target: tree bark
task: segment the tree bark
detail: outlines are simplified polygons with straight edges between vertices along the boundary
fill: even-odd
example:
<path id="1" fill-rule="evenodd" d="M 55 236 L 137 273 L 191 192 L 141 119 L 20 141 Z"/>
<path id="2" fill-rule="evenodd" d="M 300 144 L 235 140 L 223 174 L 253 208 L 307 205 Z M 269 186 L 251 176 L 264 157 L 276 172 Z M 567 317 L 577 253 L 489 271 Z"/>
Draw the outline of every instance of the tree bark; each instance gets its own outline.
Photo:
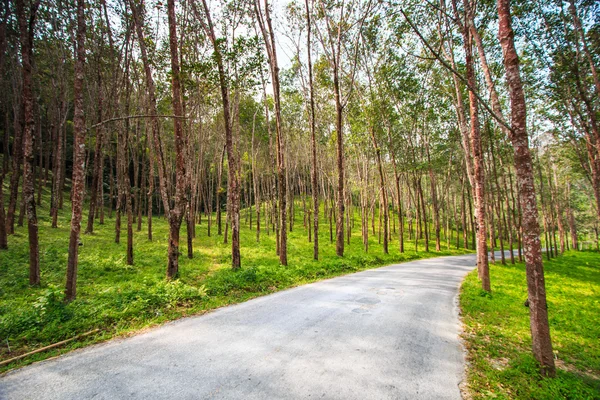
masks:
<path id="1" fill-rule="evenodd" d="M 311 159 L 312 163 L 311 176 L 311 183 L 313 222 L 313 259 L 318 261 L 319 247 L 319 238 L 318 234 L 319 226 L 319 209 L 318 188 L 317 165 L 316 136 L 315 105 L 311 50 L 311 36 L 312 28 L 309 5 L 309 1 L 305 0 L 307 31 L 307 48 L 308 70 L 310 97 L 310 119 L 311 141 Z"/>
<path id="2" fill-rule="evenodd" d="M 385 177 L 384 175 L 381 157 L 381 152 L 376 139 L 374 129 L 373 127 L 369 127 L 371 139 L 375 150 L 379 177 L 380 182 L 381 204 L 380 206 L 383 208 L 383 250 L 385 254 L 389 254 L 388 243 L 389 231 L 388 233 L 389 226 L 388 219 L 389 221 L 387 192 L 385 182 Z M 381 209 L 380 214 L 381 216 Z"/>
<path id="3" fill-rule="evenodd" d="M 170 279 L 177 277 L 179 266 L 179 232 L 181 225 L 186 202 L 185 145 L 185 140 L 180 118 L 174 118 L 175 154 L 175 198 L 174 205 L 169 214 L 169 238 L 168 255 L 167 278 Z M 171 86 L 173 102 L 173 112 L 175 116 L 180 117 L 183 115 L 181 95 L 180 71 L 178 51 L 178 45 L 175 10 L 175 0 L 167 0 L 167 7 L 169 34 L 169 46 L 170 52 L 172 81 Z"/>
<path id="4" fill-rule="evenodd" d="M 85 121 L 83 97 L 83 90 L 85 55 L 85 38 L 86 34 L 85 15 L 85 0 L 77 0 L 77 25 L 76 40 L 77 44 L 75 66 L 74 93 L 74 137 L 73 156 L 72 199 L 72 213 L 68 256 L 66 289 L 65 293 L 67 302 L 75 299 L 76 295 L 77 272 L 79 241 L 82 215 L 84 188 L 85 131 Z"/>
<path id="5" fill-rule="evenodd" d="M 388 137 L 390 149 L 391 158 L 394 172 L 397 202 L 398 220 L 399 228 L 398 232 L 399 236 L 399 249 L 400 253 L 404 253 L 404 225 L 402 203 L 402 194 L 400 186 L 400 177 L 398 171 L 396 160 L 394 152 L 391 148 L 392 140 L 390 129 L 388 129 Z"/>
<path id="6" fill-rule="evenodd" d="M 199 17 L 204 29 L 212 44 L 217 64 L 224 117 L 226 146 L 228 165 L 228 203 L 227 218 L 231 220 L 232 236 L 231 244 L 232 252 L 232 269 L 239 269 L 241 266 L 239 228 L 240 228 L 240 176 L 238 159 L 237 154 L 238 150 L 233 131 L 233 121 L 231 115 L 230 97 L 228 79 L 223 61 L 220 47 L 216 37 L 212 20 L 206 0 L 202 0 L 206 21 L 205 22 L 196 10 L 195 6 L 193 5 L 194 10 Z M 225 240 L 227 240 L 227 231 L 225 234 Z"/>
<path id="7" fill-rule="evenodd" d="M 23 144 L 24 128 L 22 124 L 21 119 L 23 112 L 22 108 L 23 102 L 18 106 L 14 106 L 14 128 L 13 151 L 11 167 L 11 172 L 9 202 L 7 212 L 7 219 L 6 221 L 8 234 L 14 234 L 15 215 L 19 189 L 19 183 L 21 175 L 21 167 L 23 155 Z"/>
<path id="8" fill-rule="evenodd" d="M 282 133 L 281 107 L 280 92 L 279 71 L 274 33 L 268 0 L 264 0 L 264 14 L 259 0 L 255 0 L 254 6 L 256 15 L 263 37 L 268 56 L 271 73 L 274 98 L 276 127 L 276 144 L 278 188 L 279 214 L 278 251 L 279 257 L 281 265 L 287 265 L 287 198 L 286 189 L 287 185 Z"/>
<path id="9" fill-rule="evenodd" d="M 34 183 L 34 164 L 35 160 L 34 151 L 34 132 L 35 128 L 34 115 L 34 106 L 32 72 L 33 42 L 35 21 L 40 1 L 36 0 L 31 4 L 28 15 L 26 15 L 24 0 L 16 0 L 16 10 L 19 24 L 22 68 L 22 93 L 21 97 L 24 123 L 23 132 L 23 160 L 24 166 L 23 189 L 23 195 L 26 208 L 28 223 L 29 249 L 29 285 L 40 285 L 39 246 L 38 227 L 35 198 Z"/>
<path id="10" fill-rule="evenodd" d="M 462 25 L 463 37 L 465 54 L 466 76 L 469 87 L 469 92 L 470 136 L 470 145 L 473 158 L 473 190 L 474 194 L 477 244 L 478 266 L 479 276 L 481 280 L 483 290 L 487 291 L 491 290 L 489 273 L 488 254 L 486 235 L 487 231 L 486 226 L 486 217 L 484 163 L 481 142 L 480 124 L 478 112 L 478 99 L 473 89 L 476 87 L 476 79 L 472 51 L 472 36 L 470 33 L 469 26 L 472 21 L 472 10 L 468 5 L 466 1 L 463 1 L 466 15 L 465 22 L 466 25 Z"/>
<path id="11" fill-rule="evenodd" d="M 102 155 L 103 135 L 103 126 L 99 125 L 96 129 L 96 139 L 94 155 L 93 175 L 92 180 L 88 218 L 87 225 L 85 232 L 87 234 L 93 233 L 93 227 L 96 210 L 96 206 L 102 171 L 101 168 L 103 153 Z M 100 68 L 98 66 L 98 103 L 97 108 L 98 118 L 98 122 L 102 122 L 103 104 L 102 85 Z"/>
<path id="12" fill-rule="evenodd" d="M 526 127 L 526 103 L 520 75 L 519 59 L 515 48 L 510 9 L 510 0 L 498 0 L 497 5 L 499 21 L 499 29 L 498 34 L 502 50 L 511 107 L 511 140 L 514 150 L 514 159 L 517 176 L 518 191 L 520 204 L 522 211 L 523 242 L 525 253 L 531 329 L 533 352 L 535 357 L 541 365 L 542 375 L 555 376 L 555 366 L 549 327 L 543 266 L 539 233 L 538 212 L 534 181 L 533 168 Z"/>

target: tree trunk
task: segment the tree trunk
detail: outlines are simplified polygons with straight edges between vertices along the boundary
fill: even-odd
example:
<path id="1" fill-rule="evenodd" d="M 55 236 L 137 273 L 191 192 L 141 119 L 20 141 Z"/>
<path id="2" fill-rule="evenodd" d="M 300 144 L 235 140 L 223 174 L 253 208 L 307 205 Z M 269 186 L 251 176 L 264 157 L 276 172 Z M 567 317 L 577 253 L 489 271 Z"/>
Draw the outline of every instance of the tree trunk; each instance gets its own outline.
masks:
<path id="1" fill-rule="evenodd" d="M 431 194 L 433 213 L 436 241 L 436 250 L 437 252 L 441 251 L 440 226 L 439 206 L 437 197 L 436 182 L 435 175 L 431 163 L 429 147 L 429 143 L 427 141 L 425 145 L 426 149 L 429 175 L 430 180 Z"/>
<path id="2" fill-rule="evenodd" d="M 129 172 L 130 158 L 128 148 L 130 126 L 129 119 L 126 119 L 124 125 L 124 129 L 119 135 L 119 142 L 121 158 L 121 180 L 122 192 L 121 196 L 125 203 L 125 210 L 127 217 L 127 246 L 126 253 L 127 265 L 133 265 L 133 221 L 130 174 Z M 126 89 L 125 98 L 125 114 L 129 116 L 131 87 L 129 80 L 129 64 L 126 67 L 125 80 Z"/>
<path id="3" fill-rule="evenodd" d="M 240 203 L 240 178 L 239 165 L 237 155 L 238 150 L 236 140 L 234 139 L 230 104 L 228 79 L 223 62 L 220 48 L 214 30 L 214 28 L 207 3 L 203 0 L 202 2 L 204 9 L 206 20 L 206 25 L 201 17 L 199 19 L 202 21 L 205 32 L 210 38 L 213 48 L 218 69 L 219 79 L 224 117 L 227 156 L 228 162 L 228 204 L 227 217 L 231 220 L 232 232 L 232 238 L 231 242 L 232 250 L 232 269 L 238 269 L 241 267 L 239 235 L 239 229 L 240 219 L 239 215 Z"/>
<path id="4" fill-rule="evenodd" d="M 35 198 L 34 183 L 34 165 L 35 161 L 34 150 L 34 132 L 35 128 L 34 115 L 34 106 L 32 72 L 34 26 L 37 10 L 40 4 L 39 0 L 34 1 L 30 6 L 29 15 L 26 15 L 24 0 L 16 0 L 16 6 L 20 35 L 22 71 L 22 109 L 24 114 L 23 143 L 24 172 L 23 187 L 23 195 L 26 208 L 28 223 L 29 249 L 29 285 L 40 285 L 39 246 L 38 227 Z"/>
<path id="5" fill-rule="evenodd" d="M 5 173 L 3 170 L 0 174 L 0 250 L 8 248 L 7 238 L 6 221 L 6 215 L 5 213 L 4 202 L 3 185 Z"/>
<path id="6" fill-rule="evenodd" d="M 281 265 L 287 265 L 287 235 L 286 178 L 286 172 L 283 145 L 280 92 L 279 71 L 274 33 L 268 0 L 264 0 L 264 17 L 259 0 L 255 0 L 254 5 L 257 18 L 263 37 L 268 56 L 271 73 L 274 99 L 276 123 L 276 144 L 277 164 L 279 211 L 279 239 L 278 252 Z"/>
<path id="7" fill-rule="evenodd" d="M 573 211 L 571 207 L 570 192 L 570 187 L 571 185 L 569 181 L 567 184 L 567 216 L 569 228 L 571 239 L 571 246 L 573 250 L 578 251 L 578 239 L 577 228 L 575 219 Z"/>
<path id="8" fill-rule="evenodd" d="M 370 127 L 370 133 L 372 141 L 375 151 L 380 183 L 381 201 L 381 207 L 384 209 L 380 211 L 380 217 L 383 211 L 383 250 L 385 254 L 389 254 L 388 243 L 389 231 L 388 233 L 389 226 L 388 219 L 389 221 L 387 192 L 385 184 L 385 177 L 384 175 L 381 157 L 381 152 L 376 139 L 374 129 L 373 127 Z"/>
<path id="9" fill-rule="evenodd" d="M 75 299 L 76 295 L 77 267 L 78 261 L 79 239 L 81 225 L 84 190 L 84 172 L 85 144 L 85 121 L 83 97 L 83 90 L 85 55 L 85 38 L 86 34 L 85 15 L 85 0 L 77 0 L 77 31 L 76 35 L 77 45 L 75 65 L 74 96 L 74 137 L 73 156 L 72 199 L 72 212 L 68 258 L 66 287 L 65 296 L 68 301 Z"/>
<path id="10" fill-rule="evenodd" d="M 526 103 L 519 70 L 519 60 L 514 43 L 514 34 L 512 28 L 510 9 L 510 0 L 498 0 L 497 4 L 499 20 L 499 30 L 498 34 L 502 48 L 504 64 L 511 106 L 511 122 L 512 128 L 511 139 L 514 149 L 514 159 L 518 183 L 518 191 L 522 214 L 523 239 L 525 252 L 530 316 L 530 323 L 534 356 L 540 362 L 542 375 L 555 376 L 555 366 L 548 320 L 544 275 L 539 234 L 538 213 L 534 182 L 533 166 L 530 152 L 526 127 Z"/>
<path id="11" fill-rule="evenodd" d="M 170 279 L 177 277 L 179 265 L 178 263 L 179 251 L 179 232 L 185 208 L 186 200 L 186 185 L 184 136 L 180 117 L 183 116 L 182 108 L 180 74 L 177 33 L 176 29 L 175 0 L 167 0 L 167 8 L 169 32 L 169 42 L 171 65 L 172 82 L 173 112 L 176 117 L 173 122 L 174 123 L 175 147 L 175 198 L 174 205 L 169 214 L 169 240 L 168 255 L 167 278 Z"/>
<path id="12" fill-rule="evenodd" d="M 102 172 L 101 168 L 103 137 L 103 126 L 99 125 L 96 129 L 96 139 L 94 155 L 93 175 L 91 188 L 89 209 L 87 225 L 85 233 L 93 233 L 93 227 L 100 180 Z M 102 122 L 103 112 L 103 101 L 100 70 L 98 67 L 98 104 L 97 108 L 98 118 L 98 123 Z"/>
<path id="13" fill-rule="evenodd" d="M 481 142 L 480 124 L 478 112 L 478 100 L 476 94 L 472 88 L 476 87 L 476 79 L 472 51 L 472 37 L 468 26 L 463 25 L 463 36 L 465 55 L 466 75 L 469 86 L 469 111 L 471 124 L 470 125 L 470 145 L 473 158 L 473 189 L 475 205 L 475 211 L 477 243 L 478 265 L 479 276 L 481 280 L 483 290 L 487 291 L 491 291 L 489 272 L 487 243 L 486 238 L 486 217 L 484 163 Z M 465 0 L 464 2 L 466 15 L 465 24 L 470 25 L 472 21 L 472 11 Z"/>
<path id="14" fill-rule="evenodd" d="M 21 105 L 13 107 L 14 109 L 14 128 L 13 151 L 11 167 L 10 192 L 7 213 L 7 228 L 8 234 L 14 234 L 15 215 L 19 188 L 19 183 L 21 175 L 21 167 L 23 152 L 23 144 L 24 128 L 21 122 L 21 118 L 23 113 L 22 107 L 23 103 L 21 101 Z"/>

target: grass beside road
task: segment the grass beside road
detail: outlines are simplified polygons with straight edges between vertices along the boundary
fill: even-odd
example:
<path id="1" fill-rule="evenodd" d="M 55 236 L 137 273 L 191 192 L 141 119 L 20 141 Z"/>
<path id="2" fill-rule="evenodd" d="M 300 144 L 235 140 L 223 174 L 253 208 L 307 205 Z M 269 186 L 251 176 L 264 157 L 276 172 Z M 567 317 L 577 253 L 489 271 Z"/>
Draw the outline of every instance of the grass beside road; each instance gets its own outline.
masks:
<path id="1" fill-rule="evenodd" d="M 0 253 L 0 360 L 5 360 L 95 329 L 99 332 L 61 347 L 34 355 L 0 368 L 0 372 L 53 356 L 72 349 L 153 326 L 188 315 L 193 315 L 283 289 L 318 280 L 393 263 L 442 255 L 463 254 L 465 250 L 454 250 L 423 252 L 423 240 L 417 253 L 413 243 L 406 243 L 406 253 L 399 253 L 395 234 L 388 255 L 384 254 L 376 236 L 370 232 L 369 253 L 364 253 L 360 233 L 360 216 L 356 214 L 353 235 L 342 259 L 335 255 L 335 243 L 330 243 L 328 221 L 321 221 L 320 238 L 320 261 L 312 260 L 312 243 L 308 242 L 300 204 L 298 204 L 294 228 L 288 237 L 288 267 L 280 266 L 275 250 L 275 235 L 264 230 L 257 244 L 255 229 L 250 229 L 242 211 L 241 247 L 242 269 L 234 272 L 230 268 L 230 244 L 223 244 L 223 236 L 218 236 L 213 216 L 212 236 L 208 237 L 206 219 L 196 228 L 197 236 L 194 241 L 194 258 L 188 260 L 184 225 L 182 229 L 179 279 L 169 283 L 165 280 L 168 230 L 168 224 L 161 218 L 153 217 L 154 241 L 147 240 L 145 217 L 142 230 L 134 235 L 134 266 L 126 265 L 126 225 L 123 219 L 120 244 L 114 243 L 114 219 L 107 218 L 104 225 L 96 224 L 94 235 L 82 235 L 83 245 L 80 249 L 77 299 L 69 304 L 63 303 L 69 233 L 70 203 L 60 213 L 58 229 L 51 229 L 48 209 L 49 197 L 46 192 L 39 210 L 41 286 L 32 288 L 28 284 L 28 243 L 26 226 L 17 228 L 15 235 L 9 236 L 9 249 Z M 436 249 L 433 241 L 429 249 Z"/>
<path id="2" fill-rule="evenodd" d="M 551 334 L 557 365 L 557 377 L 550 379 L 540 379 L 537 364 L 531 353 L 531 340 L 529 326 L 529 309 L 524 306 L 527 295 L 525 269 L 524 264 L 508 265 L 491 265 L 492 295 L 486 294 L 480 288 L 476 271 L 469 274 L 463 284 L 460 299 L 465 329 L 464 336 L 469 362 L 467 374 L 468 393 L 475 399 L 600 399 L 600 254 L 596 252 L 575 252 L 571 251 L 558 258 L 544 262 Z"/>

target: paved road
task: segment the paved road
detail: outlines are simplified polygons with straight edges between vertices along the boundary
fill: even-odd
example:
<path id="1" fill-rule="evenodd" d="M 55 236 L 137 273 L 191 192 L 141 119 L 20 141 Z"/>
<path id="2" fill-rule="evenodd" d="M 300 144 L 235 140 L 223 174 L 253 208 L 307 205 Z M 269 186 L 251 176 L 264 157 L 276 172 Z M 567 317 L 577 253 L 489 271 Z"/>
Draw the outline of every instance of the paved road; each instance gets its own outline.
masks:
<path id="1" fill-rule="evenodd" d="M 460 399 L 459 384 L 463 376 L 464 358 L 459 339 L 459 325 L 456 303 L 459 284 L 466 273 L 474 268 L 475 256 L 467 255 L 417 261 L 361 272 L 284 291 L 218 310 L 202 316 L 185 318 L 133 337 L 113 341 L 72 352 L 64 356 L 17 370 L 0 377 L 0 399 L 152 399 L 370 399 Z"/>

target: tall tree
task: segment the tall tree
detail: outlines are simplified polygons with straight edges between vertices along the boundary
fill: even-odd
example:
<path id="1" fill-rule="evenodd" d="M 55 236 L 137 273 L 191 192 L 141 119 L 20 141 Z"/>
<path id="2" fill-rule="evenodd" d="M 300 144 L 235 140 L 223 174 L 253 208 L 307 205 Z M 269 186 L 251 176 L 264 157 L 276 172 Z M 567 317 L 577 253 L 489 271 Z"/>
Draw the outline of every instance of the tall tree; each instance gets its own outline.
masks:
<path id="1" fill-rule="evenodd" d="M 75 299 L 76 295 L 78 255 L 80 240 L 80 234 L 82 215 L 84 191 L 85 133 L 85 121 L 83 91 L 85 59 L 85 40 L 86 32 L 85 9 L 85 0 L 77 0 L 77 10 L 76 51 L 74 85 L 74 132 L 72 188 L 71 192 L 72 204 L 72 211 L 67 270 L 66 289 L 65 294 L 68 301 Z"/>
<path id="2" fill-rule="evenodd" d="M 16 0 L 16 9 L 19 26 L 21 51 L 22 73 L 22 93 L 21 97 L 24 122 L 23 133 L 24 170 L 23 193 L 27 213 L 29 241 L 29 284 L 34 285 L 39 285 L 40 281 L 38 224 L 34 194 L 34 162 L 34 129 L 35 131 L 32 67 L 34 31 L 37 11 L 40 4 L 39 0 L 35 0 L 30 4 L 28 16 L 26 13 L 24 0 Z"/>
<path id="3" fill-rule="evenodd" d="M 7 237 L 6 215 L 4 203 L 4 179 L 9 167 L 9 146 L 8 111 L 6 111 L 3 144 L 3 164 L 0 173 L 0 250 L 8 248 Z M 0 76 L 4 76 L 5 55 L 7 47 L 6 35 L 10 13 L 10 2 L 6 0 L 2 2 L 2 21 L 0 21 Z"/>
<path id="4" fill-rule="evenodd" d="M 239 231 L 240 229 L 240 176 L 238 156 L 237 141 L 234 137 L 233 122 L 231 114 L 229 79 L 226 73 L 221 46 L 221 41 L 217 39 L 209 8 L 206 0 L 202 0 L 204 15 L 203 19 L 193 3 L 192 5 L 198 18 L 211 42 L 218 71 L 224 120 L 227 158 L 228 162 L 228 200 L 227 204 L 228 210 L 228 216 L 231 221 L 232 229 L 231 245 L 232 247 L 232 269 L 239 269 L 241 266 L 240 243 Z M 219 234 L 221 228 L 219 214 Z M 221 195 L 217 189 L 217 196 Z M 218 201 L 216 206 L 220 207 Z M 220 179 L 218 185 L 220 188 Z"/>
<path id="5" fill-rule="evenodd" d="M 267 52 L 272 81 L 275 110 L 277 168 L 278 180 L 278 187 L 279 209 L 280 213 L 279 220 L 279 257 L 281 265 L 287 265 L 287 214 L 286 174 L 282 133 L 281 104 L 279 69 L 276 49 L 275 34 L 272 23 L 270 7 L 267 0 L 264 0 L 264 12 L 259 0 L 254 0 L 255 11 Z"/>
<path id="6" fill-rule="evenodd" d="M 344 255 L 344 229 L 345 199 L 344 136 L 344 110 L 347 105 L 354 86 L 355 75 L 357 67 L 357 58 L 359 49 L 358 42 L 360 34 L 356 33 L 352 39 L 350 31 L 354 28 L 360 33 L 366 19 L 372 11 L 372 2 L 369 0 L 360 8 L 355 1 L 347 4 L 345 0 L 334 4 L 319 0 L 321 11 L 320 16 L 324 19 L 326 35 L 317 30 L 326 57 L 330 66 L 333 83 L 333 87 L 335 106 L 336 158 L 337 174 L 336 203 L 336 254 L 340 257 Z M 345 96 L 343 94 L 342 83 L 345 71 L 351 78 Z M 350 67 L 348 71 L 343 70 L 343 54 L 347 51 L 352 52 L 348 55 Z M 339 12 L 336 20 L 330 14 L 335 10 Z M 358 12 L 355 20 L 351 21 L 352 14 Z"/>
<path id="7" fill-rule="evenodd" d="M 541 247 L 537 205 L 532 158 L 530 151 L 526 125 L 527 111 L 524 92 L 520 73 L 519 58 L 515 47 L 510 8 L 510 0 L 497 0 L 499 23 L 498 35 L 502 49 L 507 85 L 510 99 L 511 121 L 512 128 L 510 137 L 514 150 L 514 160 L 517 177 L 518 192 L 520 205 L 522 210 L 523 243 L 525 255 L 528 293 L 533 352 L 541 366 L 542 375 L 555 376 L 555 366 L 549 327 L 544 274 Z"/>
<path id="8" fill-rule="evenodd" d="M 308 76 L 308 81 L 310 101 L 309 109 L 310 119 L 311 147 L 311 163 L 312 161 L 311 176 L 312 208 L 313 214 L 313 256 L 314 260 L 318 260 L 319 250 L 319 238 L 318 234 L 319 228 L 319 208 L 318 185 L 317 160 L 316 128 L 313 71 L 311 51 L 312 52 L 311 40 L 312 36 L 312 31 L 311 14 L 313 11 L 309 6 L 309 0 L 305 0 L 307 35 L 306 44 L 307 48 Z"/>
<path id="9" fill-rule="evenodd" d="M 104 127 L 102 126 L 103 110 L 103 101 L 102 76 L 100 64 L 100 60 L 98 58 L 97 63 L 98 90 L 97 113 L 98 125 L 96 129 L 96 140 L 94 154 L 94 158 L 92 182 L 89 205 L 88 219 L 85 233 L 93 233 L 97 202 L 98 200 L 98 193 L 100 190 L 102 158 L 103 158 L 102 149 L 104 140 L 103 135 L 103 131 Z"/>
<path id="10" fill-rule="evenodd" d="M 464 13 L 465 15 L 464 19 L 460 24 L 463 37 L 463 44 L 465 55 L 466 76 L 468 87 L 469 104 L 470 126 L 470 148 L 472 153 L 473 167 L 473 190 L 475 203 L 478 265 L 479 276 L 482 282 L 482 288 L 487 291 L 491 291 L 488 260 L 486 217 L 485 174 L 483 153 L 482 148 L 479 115 L 479 100 L 475 92 L 477 85 L 474 66 L 473 53 L 473 39 L 470 27 L 473 20 L 474 6 L 467 0 L 463 0 Z M 457 5 L 455 0 L 453 0 L 453 6 L 455 11 L 455 15 L 458 17 Z"/>
<path id="11" fill-rule="evenodd" d="M 179 267 L 179 243 L 180 229 L 185 209 L 186 201 L 186 184 L 185 141 L 181 119 L 183 112 L 181 94 L 181 87 L 180 64 L 178 52 L 177 24 L 175 12 L 175 0 L 168 0 L 167 7 L 169 34 L 169 44 L 171 64 L 171 85 L 174 120 L 173 118 L 175 142 L 175 199 L 174 204 L 170 211 L 169 218 L 169 240 L 168 255 L 167 278 L 171 279 L 177 276 Z"/>

